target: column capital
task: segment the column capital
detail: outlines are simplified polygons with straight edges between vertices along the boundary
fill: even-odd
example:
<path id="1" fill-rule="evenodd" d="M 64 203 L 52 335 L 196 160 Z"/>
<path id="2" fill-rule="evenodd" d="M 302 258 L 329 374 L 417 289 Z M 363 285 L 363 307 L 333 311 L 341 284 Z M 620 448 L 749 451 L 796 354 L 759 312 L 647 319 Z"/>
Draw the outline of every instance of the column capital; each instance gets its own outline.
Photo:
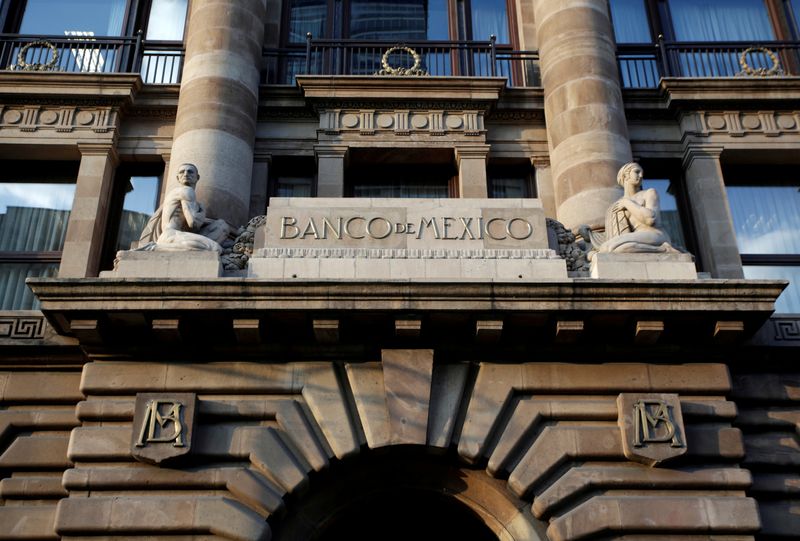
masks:
<path id="1" fill-rule="evenodd" d="M 551 166 L 550 159 L 549 155 L 535 155 L 531 156 L 530 160 L 535 169 L 545 168 L 549 168 Z"/>
<path id="2" fill-rule="evenodd" d="M 454 150 L 457 163 L 459 163 L 463 158 L 472 159 L 486 159 L 492 146 L 485 144 L 472 144 L 470 145 L 457 145 Z"/>
<path id="3" fill-rule="evenodd" d="M 318 160 L 320 157 L 327 158 L 343 158 L 348 154 L 349 146 L 345 145 L 315 145 L 314 148 L 315 156 Z"/>
<path id="4" fill-rule="evenodd" d="M 691 166 L 695 159 L 712 159 L 719 160 L 720 157 L 723 150 L 722 146 L 690 145 L 684 149 L 682 161 L 682 166 L 684 170 L 688 169 Z"/>
<path id="5" fill-rule="evenodd" d="M 115 165 L 119 163 L 119 156 L 114 142 L 100 143 L 93 142 L 91 143 L 78 143 L 78 148 L 82 157 L 87 156 L 107 156 Z"/>

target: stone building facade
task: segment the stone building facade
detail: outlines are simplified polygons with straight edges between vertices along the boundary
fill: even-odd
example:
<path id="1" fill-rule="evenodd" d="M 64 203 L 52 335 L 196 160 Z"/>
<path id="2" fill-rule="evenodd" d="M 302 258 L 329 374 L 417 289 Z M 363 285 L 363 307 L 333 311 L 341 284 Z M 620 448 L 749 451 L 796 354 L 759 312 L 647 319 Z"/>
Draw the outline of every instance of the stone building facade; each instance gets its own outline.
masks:
<path id="1" fill-rule="evenodd" d="M 710 1 L 703 10 L 681 0 L 283 0 L 88 0 L 84 3 L 4 0 L 1 4 L 0 91 L 0 272 L 0 540 L 49 539 L 286 540 L 448 538 L 520 540 L 636 539 L 733 540 L 796 538 L 800 525 L 800 376 L 796 364 L 800 335 L 797 244 L 800 131 L 800 4 L 796 0 Z M 632 159 L 644 166 L 644 188 L 655 188 L 674 245 L 691 254 L 597 254 L 590 263 L 578 229 L 601 231 L 609 208 L 620 196 L 616 172 Z M 197 164 L 197 198 L 208 215 L 234 226 L 223 251 L 131 251 L 150 216 L 166 201 L 183 164 Z"/>

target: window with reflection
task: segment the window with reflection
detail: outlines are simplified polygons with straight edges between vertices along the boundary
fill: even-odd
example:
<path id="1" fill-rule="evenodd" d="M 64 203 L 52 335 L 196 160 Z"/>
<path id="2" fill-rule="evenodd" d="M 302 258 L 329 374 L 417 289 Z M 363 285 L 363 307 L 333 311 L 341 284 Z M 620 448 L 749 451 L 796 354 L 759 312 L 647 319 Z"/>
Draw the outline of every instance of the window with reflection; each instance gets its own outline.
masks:
<path id="1" fill-rule="evenodd" d="M 798 19 L 799 0 L 636 0 L 609 0 L 610 12 L 619 49 L 618 54 L 623 85 L 627 87 L 655 87 L 662 75 L 662 61 L 652 46 L 659 35 L 664 38 L 664 61 L 671 76 L 688 77 L 710 77 L 735 76 L 741 71 L 740 56 L 744 50 L 755 46 L 766 45 L 774 54 L 784 72 L 795 73 L 797 69 L 796 47 L 789 42 L 800 38 Z M 773 69 L 773 57 L 765 51 L 755 50 L 748 53 L 745 60 L 749 68 Z"/>
<path id="2" fill-rule="evenodd" d="M 800 314 L 800 232 L 800 181 L 790 180 L 759 183 L 727 182 L 726 188 L 738 246 L 744 267 L 745 277 L 755 279 L 788 279 L 791 283 L 776 302 L 776 312 Z"/>
<path id="3" fill-rule="evenodd" d="M 536 197 L 534 185 L 534 176 L 533 167 L 528 159 L 523 162 L 490 162 L 487 168 L 488 194 L 492 198 L 527 198 Z"/>
<path id="4" fill-rule="evenodd" d="M 123 199 L 123 206 L 119 222 L 115 251 L 130 249 L 133 243 L 137 243 L 149 219 L 157 208 L 161 183 L 161 177 L 152 175 L 131 175 L 127 180 L 125 188 L 126 193 Z"/>
<path id="5" fill-rule="evenodd" d="M 272 197 L 311 197 L 315 195 L 316 163 L 314 157 L 296 156 L 274 156 L 270 168 L 270 177 L 268 193 Z"/>
<path id="6" fill-rule="evenodd" d="M 410 198 L 444 198 L 456 196 L 456 181 L 458 173 L 455 165 L 453 151 L 449 149 L 351 149 L 349 153 L 349 163 L 345 173 L 346 194 L 353 197 Z"/>
<path id="7" fill-rule="evenodd" d="M 78 164 L 70 162 L 4 162 L 0 176 L 0 310 L 22 310 L 38 308 L 38 303 L 24 283 L 27 277 L 51 277 L 57 275 L 74 195 Z"/>
<path id="8" fill-rule="evenodd" d="M 282 78 L 286 83 L 305 70 L 306 55 L 304 47 L 308 32 L 316 39 L 357 40 L 364 43 L 359 45 L 349 44 L 351 48 L 312 49 L 310 60 L 311 73 L 371 75 L 381 69 L 381 57 L 387 46 L 370 46 L 369 42 L 399 43 L 414 42 L 415 49 L 421 56 L 423 69 L 434 75 L 459 75 L 474 74 L 479 68 L 488 72 L 488 66 L 476 66 L 478 56 L 469 49 L 420 44 L 419 41 L 489 41 L 490 35 L 495 35 L 498 44 L 511 46 L 512 40 L 509 0 L 284 0 L 284 44 L 288 49 Z M 389 59 L 391 65 L 411 67 L 414 58 L 402 52 Z M 480 60 L 485 64 L 485 53 Z"/>
<path id="9" fill-rule="evenodd" d="M 36 41 L 32 36 L 43 38 L 55 47 L 58 53 L 54 69 L 65 72 L 104 73 L 129 72 L 141 62 L 141 75 L 146 83 L 170 84 L 179 82 L 182 65 L 182 48 L 188 4 L 188 0 L 0 0 L 0 29 L 7 34 L 18 34 L 23 37 L 8 37 L 3 40 L 7 44 L 0 49 L 0 64 L 11 65 L 18 63 L 17 56 L 24 45 Z M 23 56 L 24 63 L 47 64 L 56 56 L 48 45 L 27 47 Z M 137 32 L 143 30 L 143 42 L 137 50 Z M 138 58 L 133 58 L 135 49 L 141 54 Z"/>

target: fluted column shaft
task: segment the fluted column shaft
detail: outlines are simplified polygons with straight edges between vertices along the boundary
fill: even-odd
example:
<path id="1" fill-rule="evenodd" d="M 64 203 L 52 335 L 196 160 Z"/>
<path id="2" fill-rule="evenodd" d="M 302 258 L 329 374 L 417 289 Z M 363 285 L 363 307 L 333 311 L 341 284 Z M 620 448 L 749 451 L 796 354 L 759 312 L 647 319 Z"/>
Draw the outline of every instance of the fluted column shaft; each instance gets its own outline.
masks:
<path id="1" fill-rule="evenodd" d="M 251 183 L 258 102 L 259 70 L 264 33 L 265 0 L 192 0 L 188 26 L 185 59 L 170 165 L 169 184 L 174 183 L 177 170 L 181 163 L 191 162 L 198 166 L 201 178 L 198 187 L 198 198 L 205 206 L 210 216 L 225 219 L 233 225 L 245 224 L 249 217 Z"/>
<path id="2" fill-rule="evenodd" d="M 616 182 L 616 175 L 620 166 L 632 158 L 616 62 L 614 37 L 605 0 L 535 0 L 535 15 L 545 99 L 545 114 L 558 219 L 571 229 L 583 224 L 602 228 L 606 210 L 621 194 Z"/>

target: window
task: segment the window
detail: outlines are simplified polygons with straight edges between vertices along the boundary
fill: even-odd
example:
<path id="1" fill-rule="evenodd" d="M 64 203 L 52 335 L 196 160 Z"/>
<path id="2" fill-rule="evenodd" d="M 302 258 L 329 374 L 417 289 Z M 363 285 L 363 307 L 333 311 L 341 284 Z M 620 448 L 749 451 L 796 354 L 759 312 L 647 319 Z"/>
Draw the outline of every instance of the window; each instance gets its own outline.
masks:
<path id="1" fill-rule="evenodd" d="M 487 169 L 488 192 L 490 198 L 526 198 L 535 197 L 535 192 L 533 180 L 533 169 L 529 160 L 523 162 L 516 162 L 504 163 L 490 162 Z"/>
<path id="2" fill-rule="evenodd" d="M 145 83 L 172 84 L 179 82 L 182 66 L 182 49 L 176 45 L 183 41 L 186 21 L 188 0 L 152 0 L 147 20 L 141 71 L 142 77 Z"/>
<path id="3" fill-rule="evenodd" d="M 102 262 L 102 268 L 111 269 L 117 251 L 131 249 L 132 245 L 138 242 L 142 231 L 150 218 L 158 207 L 164 164 L 160 163 L 144 164 L 124 164 L 119 167 L 115 176 L 113 202 L 108 221 L 109 226 L 104 243 Z"/>
<path id="4" fill-rule="evenodd" d="M 642 159 L 641 163 L 645 176 L 642 187 L 655 189 L 659 196 L 661 219 L 661 226 L 669 236 L 673 246 L 679 249 L 693 254 L 698 259 L 697 263 L 698 269 L 702 266 L 692 231 L 690 214 L 684 189 L 682 166 L 681 161 L 666 159 Z"/>
<path id="5" fill-rule="evenodd" d="M 794 176 L 784 180 L 766 181 L 762 183 L 731 182 L 726 179 L 726 187 L 738 245 L 744 267 L 745 277 L 753 279 L 788 279 L 791 283 L 776 302 L 777 313 L 800 313 L 800 239 L 797 234 L 800 229 L 800 183 Z"/>
<path id="6" fill-rule="evenodd" d="M 74 195 L 78 164 L 70 162 L 4 162 L 0 179 L 0 310 L 19 310 L 34 309 L 39 305 L 24 282 L 27 277 L 51 277 L 57 274 Z"/>
<path id="7" fill-rule="evenodd" d="M 310 33 L 314 39 L 355 40 L 348 43 L 326 44 L 311 51 L 310 64 L 311 73 L 371 75 L 381 69 L 381 56 L 389 44 L 425 41 L 475 41 L 488 42 L 490 35 L 495 35 L 498 44 L 510 48 L 513 39 L 512 32 L 513 24 L 509 17 L 508 0 L 285 0 L 283 44 L 288 48 L 282 80 L 289 82 L 297 74 L 304 72 L 306 34 Z M 411 43 L 422 59 L 422 68 L 434 75 L 451 75 L 488 74 L 487 53 L 480 55 L 475 50 L 463 45 L 425 45 Z M 398 52 L 397 57 L 390 58 L 390 64 L 410 66 L 413 62 L 412 56 Z M 498 60 L 498 71 L 508 71 L 508 67 Z M 364 42 L 373 41 L 384 43 L 380 47 L 354 41 Z"/>
<path id="8" fill-rule="evenodd" d="M 456 196 L 457 171 L 452 150 L 436 149 L 417 150 L 413 149 L 351 149 L 349 153 L 349 164 L 345 172 L 346 194 L 353 197 L 416 198 L 444 198 Z"/>
<path id="9" fill-rule="evenodd" d="M 627 87 L 655 87 L 662 75 L 685 77 L 704 77 L 735 76 L 741 71 L 740 56 L 745 49 L 754 46 L 765 45 L 777 56 L 781 69 L 789 74 L 797 71 L 797 47 L 790 42 L 800 37 L 797 13 L 800 0 L 706 0 L 702 2 L 694 0 L 608 0 L 617 43 L 623 85 Z M 773 59 L 767 52 L 756 50 L 747 54 L 746 61 L 748 66 L 755 69 L 773 67 Z M 663 36 L 664 44 L 655 55 L 651 46 L 657 36 Z"/>
<path id="10" fill-rule="evenodd" d="M 17 56 L 22 48 L 40 37 L 55 47 L 59 54 L 55 67 L 58 71 L 100 73 L 129 72 L 141 62 L 141 73 L 145 83 L 175 83 L 179 81 L 182 64 L 182 42 L 184 33 L 188 0 L 0 0 L 0 26 L 3 32 L 13 36 L 5 36 L 0 51 L 0 64 L 6 66 L 18 64 Z M 23 61 L 32 64 L 46 64 L 55 57 L 49 45 L 27 47 Z M 142 47 L 139 51 L 140 57 L 134 58 L 138 29 L 144 30 Z"/>
<path id="11" fill-rule="evenodd" d="M 313 197 L 315 189 L 316 165 L 314 157 L 275 156 L 272 161 L 270 169 L 270 180 L 269 195 L 273 197 Z"/>

